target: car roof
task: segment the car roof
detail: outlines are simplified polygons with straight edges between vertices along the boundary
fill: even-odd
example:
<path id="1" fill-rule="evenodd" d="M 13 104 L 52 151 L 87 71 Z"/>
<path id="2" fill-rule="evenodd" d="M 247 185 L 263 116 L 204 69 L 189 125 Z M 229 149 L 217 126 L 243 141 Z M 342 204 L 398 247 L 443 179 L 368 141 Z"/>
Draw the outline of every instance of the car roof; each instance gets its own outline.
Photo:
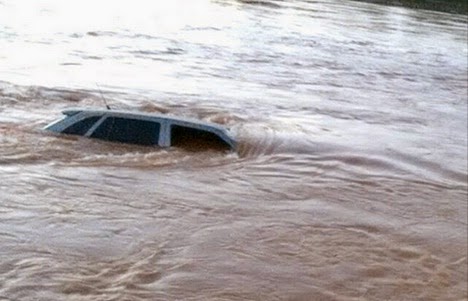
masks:
<path id="1" fill-rule="evenodd" d="M 64 115 L 71 116 L 81 113 L 85 115 L 94 116 L 98 115 L 99 116 L 105 115 L 126 118 L 139 117 L 137 118 L 146 117 L 150 119 L 169 121 L 182 122 L 180 123 L 199 125 L 206 126 L 220 130 L 225 132 L 226 128 L 218 124 L 201 121 L 200 120 L 187 118 L 161 114 L 153 113 L 137 112 L 121 110 L 115 110 L 87 108 L 72 108 L 61 111 Z"/>

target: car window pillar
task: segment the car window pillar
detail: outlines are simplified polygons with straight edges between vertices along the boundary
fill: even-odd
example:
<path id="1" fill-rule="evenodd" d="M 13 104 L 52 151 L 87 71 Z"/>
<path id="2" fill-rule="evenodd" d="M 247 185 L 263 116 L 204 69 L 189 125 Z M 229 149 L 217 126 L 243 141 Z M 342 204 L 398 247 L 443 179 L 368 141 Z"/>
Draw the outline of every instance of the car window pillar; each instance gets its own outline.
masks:
<path id="1" fill-rule="evenodd" d="M 88 130 L 84 136 L 86 137 L 90 137 L 95 130 L 102 124 L 107 117 L 105 114 L 104 116 L 103 116 Z"/>

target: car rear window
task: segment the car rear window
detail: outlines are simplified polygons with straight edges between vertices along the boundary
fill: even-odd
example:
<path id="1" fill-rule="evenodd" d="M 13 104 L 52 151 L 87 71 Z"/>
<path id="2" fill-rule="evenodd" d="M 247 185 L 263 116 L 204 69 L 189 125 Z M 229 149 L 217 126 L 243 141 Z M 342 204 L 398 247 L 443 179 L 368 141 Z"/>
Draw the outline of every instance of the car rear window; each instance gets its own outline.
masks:
<path id="1" fill-rule="evenodd" d="M 95 116 L 93 117 L 89 117 L 75 123 L 64 130 L 63 133 L 67 134 L 80 135 L 85 135 L 88 130 L 102 117 L 98 116 Z"/>
<path id="2" fill-rule="evenodd" d="M 126 143 L 145 145 L 151 145 L 158 144 L 160 125 L 160 123 L 143 120 L 114 117 L 108 117 L 93 133 L 90 137 L 111 141 Z"/>
<path id="3" fill-rule="evenodd" d="M 223 150 L 231 148 L 224 140 L 217 135 L 213 133 L 204 130 L 196 129 L 188 127 L 176 125 L 171 125 L 171 146 L 179 147 L 190 150 L 212 149 Z"/>

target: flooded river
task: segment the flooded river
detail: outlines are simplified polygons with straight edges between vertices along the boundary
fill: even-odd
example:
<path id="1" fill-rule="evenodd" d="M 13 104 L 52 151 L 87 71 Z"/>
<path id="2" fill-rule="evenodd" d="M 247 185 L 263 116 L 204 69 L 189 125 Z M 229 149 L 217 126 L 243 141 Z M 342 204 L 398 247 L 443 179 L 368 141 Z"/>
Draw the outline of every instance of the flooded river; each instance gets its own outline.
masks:
<path id="1" fill-rule="evenodd" d="M 0 300 L 427 300 L 467 300 L 467 16 L 337 0 L 299 1 L 237 1 L 231 0 L 121 1 L 0 0 Z M 237 152 L 197 151 L 133 146 L 48 134 L 41 129 L 69 107 L 104 107 L 104 97 L 112 108 L 183 116 L 219 123 L 229 128 L 239 144 Z"/>

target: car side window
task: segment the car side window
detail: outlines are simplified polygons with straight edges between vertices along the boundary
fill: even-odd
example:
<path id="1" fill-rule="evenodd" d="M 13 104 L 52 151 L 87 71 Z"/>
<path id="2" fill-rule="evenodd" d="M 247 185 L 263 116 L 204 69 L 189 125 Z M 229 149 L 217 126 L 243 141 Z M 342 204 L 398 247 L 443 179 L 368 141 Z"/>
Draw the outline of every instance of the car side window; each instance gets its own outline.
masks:
<path id="1" fill-rule="evenodd" d="M 75 123 L 63 130 L 63 133 L 67 134 L 78 135 L 85 135 L 88 130 L 102 117 L 98 116 L 95 116 L 93 117 L 89 117 Z"/>
<path id="2" fill-rule="evenodd" d="M 154 122 L 143 120 L 114 117 L 107 117 L 102 124 L 92 133 L 91 137 L 111 141 L 144 145 L 151 145 L 158 144 L 160 125 L 158 122 Z"/>

